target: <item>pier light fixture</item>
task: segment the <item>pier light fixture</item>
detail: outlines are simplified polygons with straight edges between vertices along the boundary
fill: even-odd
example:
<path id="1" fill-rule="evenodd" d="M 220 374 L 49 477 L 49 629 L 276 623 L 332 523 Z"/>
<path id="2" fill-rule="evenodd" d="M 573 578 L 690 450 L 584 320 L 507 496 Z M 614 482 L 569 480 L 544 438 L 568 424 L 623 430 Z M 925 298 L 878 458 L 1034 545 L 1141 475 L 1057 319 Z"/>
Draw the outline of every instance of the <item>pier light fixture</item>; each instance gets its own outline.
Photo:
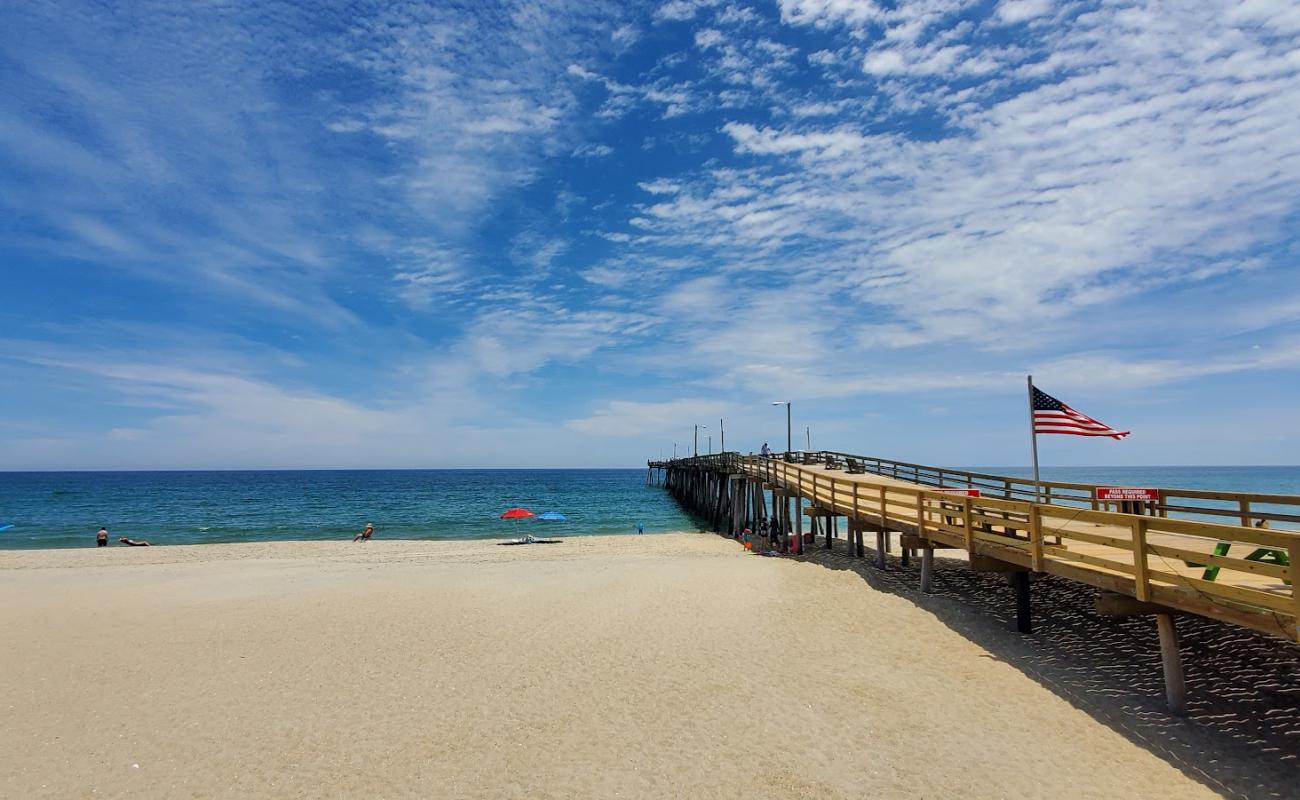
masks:
<path id="1" fill-rule="evenodd" d="M 698 433 L 700 429 L 707 429 L 708 426 L 706 425 L 695 424 L 694 437 L 694 456 L 698 457 Z"/>
<path id="2" fill-rule="evenodd" d="M 787 412 L 787 453 L 792 452 L 792 439 L 791 416 L 791 401 L 773 401 L 772 405 L 777 406 L 782 405 L 786 406 Z"/>

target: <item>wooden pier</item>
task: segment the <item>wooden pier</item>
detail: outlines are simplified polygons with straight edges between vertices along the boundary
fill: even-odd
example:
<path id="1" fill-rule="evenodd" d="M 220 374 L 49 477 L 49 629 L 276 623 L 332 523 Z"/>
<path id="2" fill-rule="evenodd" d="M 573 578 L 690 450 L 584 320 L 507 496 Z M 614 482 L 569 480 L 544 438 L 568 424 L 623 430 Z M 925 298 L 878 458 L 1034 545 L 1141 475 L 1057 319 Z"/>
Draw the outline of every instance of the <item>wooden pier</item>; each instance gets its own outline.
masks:
<path id="1" fill-rule="evenodd" d="M 755 544 L 798 555 L 824 536 L 824 547 L 832 548 L 842 517 L 849 555 L 866 558 L 864 532 L 875 532 L 875 560 L 884 569 L 895 536 L 905 562 L 920 551 L 922 591 L 931 591 L 935 549 L 961 550 L 971 570 L 1006 573 L 1016 592 L 1018 630 L 1031 632 L 1031 575 L 1050 574 L 1096 588 L 1096 611 L 1110 616 L 1156 615 L 1170 710 L 1184 713 L 1184 691 L 1175 615 L 1192 613 L 1300 643 L 1300 597 L 1292 577 L 1300 556 L 1300 497 L 1160 488 L 1157 500 L 1140 503 L 1106 503 L 1089 484 L 1046 482 L 933 467 L 827 451 L 767 457 L 729 453 L 648 463 L 647 482 L 661 484 L 687 509 L 724 535 L 762 540 Z"/>

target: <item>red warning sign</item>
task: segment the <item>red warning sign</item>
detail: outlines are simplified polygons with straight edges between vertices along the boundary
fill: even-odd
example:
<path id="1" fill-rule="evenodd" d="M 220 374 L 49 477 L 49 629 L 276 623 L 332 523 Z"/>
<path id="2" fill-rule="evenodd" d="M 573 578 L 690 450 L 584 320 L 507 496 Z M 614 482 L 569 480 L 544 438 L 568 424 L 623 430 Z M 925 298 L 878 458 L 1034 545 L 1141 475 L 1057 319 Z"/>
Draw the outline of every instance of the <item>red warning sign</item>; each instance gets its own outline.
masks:
<path id="1" fill-rule="evenodd" d="M 1131 487 L 1095 487 L 1095 498 L 1100 501 L 1159 501 L 1159 490 L 1155 488 Z"/>

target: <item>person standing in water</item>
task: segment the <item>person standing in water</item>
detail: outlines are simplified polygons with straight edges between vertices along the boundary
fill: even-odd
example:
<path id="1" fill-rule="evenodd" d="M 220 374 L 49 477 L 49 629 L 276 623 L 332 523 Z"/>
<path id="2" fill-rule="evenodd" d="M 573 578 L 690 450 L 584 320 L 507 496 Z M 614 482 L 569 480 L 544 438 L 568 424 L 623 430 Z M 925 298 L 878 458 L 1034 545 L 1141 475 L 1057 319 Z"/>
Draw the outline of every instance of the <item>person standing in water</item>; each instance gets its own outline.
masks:
<path id="1" fill-rule="evenodd" d="M 363 531 L 354 536 L 353 542 L 359 541 L 369 541 L 373 534 L 373 525 L 368 522 Z"/>
<path id="2" fill-rule="evenodd" d="M 642 522 L 638 521 L 636 525 L 638 535 L 643 534 L 644 532 L 644 526 Z"/>
<path id="3" fill-rule="evenodd" d="M 96 535 L 97 547 L 106 547 L 108 544 L 109 535 L 105 526 L 101 526 Z"/>

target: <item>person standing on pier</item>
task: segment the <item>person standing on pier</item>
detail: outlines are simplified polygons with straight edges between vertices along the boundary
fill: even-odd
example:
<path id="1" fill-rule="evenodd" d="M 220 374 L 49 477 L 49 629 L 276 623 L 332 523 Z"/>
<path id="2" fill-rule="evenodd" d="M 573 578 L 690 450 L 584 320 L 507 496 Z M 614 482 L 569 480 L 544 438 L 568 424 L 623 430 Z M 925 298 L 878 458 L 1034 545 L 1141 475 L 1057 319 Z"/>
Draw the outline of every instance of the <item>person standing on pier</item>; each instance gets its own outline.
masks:
<path id="1" fill-rule="evenodd" d="M 767 442 L 764 442 L 761 448 L 760 452 L 762 457 L 767 458 L 771 458 L 771 450 Z"/>

